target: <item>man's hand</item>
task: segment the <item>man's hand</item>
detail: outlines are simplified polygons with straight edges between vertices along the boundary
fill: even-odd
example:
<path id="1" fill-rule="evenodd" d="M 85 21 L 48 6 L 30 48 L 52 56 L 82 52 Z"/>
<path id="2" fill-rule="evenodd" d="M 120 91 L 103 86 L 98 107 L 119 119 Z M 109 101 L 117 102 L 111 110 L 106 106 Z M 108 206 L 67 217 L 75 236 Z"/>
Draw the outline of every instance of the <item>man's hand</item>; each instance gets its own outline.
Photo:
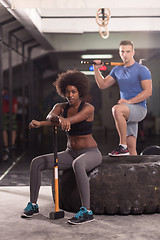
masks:
<path id="1" fill-rule="evenodd" d="M 94 60 L 92 61 L 96 64 L 93 64 L 94 68 L 94 69 L 98 69 L 104 65 L 105 64 L 100 61 L 102 60 Z"/>
<path id="2" fill-rule="evenodd" d="M 120 99 L 119 101 L 118 99 L 118 104 L 121 104 L 126 103 L 131 104 L 129 100 L 124 99 Z"/>

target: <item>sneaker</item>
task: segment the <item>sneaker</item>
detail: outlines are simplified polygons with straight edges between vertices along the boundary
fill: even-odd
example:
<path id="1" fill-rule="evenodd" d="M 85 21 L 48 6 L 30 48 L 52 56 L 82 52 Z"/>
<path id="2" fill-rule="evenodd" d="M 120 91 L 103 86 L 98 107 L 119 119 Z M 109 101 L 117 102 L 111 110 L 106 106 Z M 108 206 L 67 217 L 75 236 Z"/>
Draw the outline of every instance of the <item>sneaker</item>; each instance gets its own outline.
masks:
<path id="1" fill-rule="evenodd" d="M 3 161 L 7 161 L 9 159 L 9 155 L 6 151 L 3 155 Z"/>
<path id="2" fill-rule="evenodd" d="M 5 152 L 9 154 L 9 149 L 6 145 L 4 148 L 4 152 Z"/>
<path id="3" fill-rule="evenodd" d="M 112 156 L 121 156 L 130 155 L 128 149 L 129 148 L 125 148 L 121 145 L 120 144 L 117 148 L 107 155 Z"/>
<path id="4" fill-rule="evenodd" d="M 11 147 L 14 152 L 16 149 L 15 145 L 12 145 Z"/>
<path id="5" fill-rule="evenodd" d="M 8 147 L 4 147 L 3 157 L 3 161 L 7 161 L 9 158 L 9 148 Z"/>
<path id="6" fill-rule="evenodd" d="M 81 207 L 80 210 L 73 218 L 69 219 L 68 218 L 68 223 L 75 225 L 78 224 L 82 224 L 88 222 L 90 222 L 94 220 L 93 213 L 91 210 L 89 212 L 85 207 Z"/>
<path id="7" fill-rule="evenodd" d="M 32 215 L 37 215 L 39 212 L 38 204 L 34 205 L 30 202 L 29 202 L 27 206 L 24 210 L 24 213 L 20 216 L 23 218 L 28 218 L 34 216 Z"/>

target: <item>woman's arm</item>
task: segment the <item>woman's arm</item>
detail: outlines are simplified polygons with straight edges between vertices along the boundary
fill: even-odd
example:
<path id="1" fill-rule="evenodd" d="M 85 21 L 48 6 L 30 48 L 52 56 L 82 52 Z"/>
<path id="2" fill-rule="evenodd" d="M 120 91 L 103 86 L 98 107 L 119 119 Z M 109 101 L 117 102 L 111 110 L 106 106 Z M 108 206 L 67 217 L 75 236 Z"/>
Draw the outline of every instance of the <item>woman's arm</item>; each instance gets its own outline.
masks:
<path id="1" fill-rule="evenodd" d="M 59 124 L 59 120 L 60 116 L 61 115 L 64 108 L 64 104 L 65 106 L 64 102 L 63 104 L 59 103 L 55 105 L 54 106 L 47 116 L 46 118 L 49 122 L 50 121 L 54 124 Z"/>
<path id="2" fill-rule="evenodd" d="M 32 120 L 30 124 L 29 125 L 29 129 L 34 128 L 38 128 L 44 126 L 53 126 L 51 125 L 55 124 L 59 125 L 59 116 L 61 113 L 62 109 L 61 105 L 63 104 L 56 104 L 47 116 L 46 119 L 46 121 L 42 121 Z"/>
<path id="3" fill-rule="evenodd" d="M 76 114 L 72 116 L 67 118 L 69 120 L 71 124 L 77 123 L 85 120 L 89 121 L 93 121 L 94 117 L 94 106 L 88 103 L 84 103 L 86 104 L 84 105 L 82 110 L 81 111 L 76 113 Z"/>
<path id="4" fill-rule="evenodd" d="M 57 122 L 57 118 L 58 120 L 58 125 L 61 126 L 62 130 L 67 131 L 69 131 L 71 127 L 71 124 L 77 123 L 82 121 L 84 120 L 93 121 L 94 117 L 94 108 L 91 104 L 87 103 L 86 102 L 82 110 L 74 115 L 70 117 L 66 118 L 64 118 L 60 115 L 62 111 L 62 108 L 60 112 L 59 106 L 55 106 L 49 114 L 48 113 L 47 120 L 54 121 L 54 123 Z"/>
<path id="5" fill-rule="evenodd" d="M 51 126 L 52 124 L 52 122 L 50 121 L 42 121 L 32 120 L 29 125 L 29 129 L 34 128 L 38 128 L 44 126 Z"/>
<path id="6" fill-rule="evenodd" d="M 85 104 L 82 110 L 74 115 L 70 117 L 64 118 L 61 116 L 59 116 L 59 125 L 61 126 L 62 130 L 67 131 L 69 131 L 71 127 L 71 123 L 72 124 L 80 122 L 84 120 L 93 121 L 94 117 L 94 107 L 90 104 L 89 103 L 85 103 Z"/>
<path id="7" fill-rule="evenodd" d="M 71 130 L 70 129 L 70 125 L 71 125 L 69 120 L 67 118 L 63 118 L 61 115 L 63 114 L 64 107 L 66 106 L 66 103 L 61 103 L 63 104 L 56 104 L 53 108 L 49 113 L 46 118 L 47 120 L 52 122 L 52 123 L 57 125 L 60 126 L 61 126 L 62 130 L 67 131 Z"/>

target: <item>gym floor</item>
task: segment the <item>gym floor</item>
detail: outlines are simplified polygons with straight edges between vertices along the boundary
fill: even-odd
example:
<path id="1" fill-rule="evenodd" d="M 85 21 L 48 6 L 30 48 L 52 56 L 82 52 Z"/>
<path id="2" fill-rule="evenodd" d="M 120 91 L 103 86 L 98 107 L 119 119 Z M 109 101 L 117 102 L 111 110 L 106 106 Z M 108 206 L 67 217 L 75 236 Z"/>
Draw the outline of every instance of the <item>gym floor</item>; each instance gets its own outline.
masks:
<path id="1" fill-rule="evenodd" d="M 40 208 L 40 214 L 30 219 L 23 219 L 20 217 L 23 210 L 29 200 L 29 168 L 31 160 L 34 156 L 39 155 L 38 151 L 31 153 L 17 153 L 13 158 L 6 162 L 1 162 L 0 167 L 0 210 L 1 214 L 0 223 L 1 229 L 0 233 L 1 239 L 36 239 L 40 240 L 43 239 L 47 240 L 52 239 L 69 239 L 73 238 L 80 239 L 104 239 L 111 240 L 115 239 L 122 240 L 130 240 L 128 239 L 137 240 L 160 240 L 160 230 L 159 226 L 160 218 L 160 214 L 149 214 L 121 216 L 117 215 L 112 216 L 108 215 L 95 215 L 95 221 L 78 226 L 72 226 L 67 223 L 67 219 L 73 216 L 74 213 L 69 212 L 65 212 L 65 216 L 63 219 L 53 220 L 49 220 L 49 212 L 54 211 L 54 205 L 52 197 L 51 183 L 52 179 L 52 171 L 44 171 L 42 174 L 42 186 L 40 190 L 38 203 Z M 118 139 L 116 134 L 109 134 L 106 136 L 101 136 L 103 134 L 95 133 L 95 138 L 99 144 L 99 148 L 103 155 L 107 155 L 117 145 Z M 142 141 L 138 138 L 137 148 L 139 154 L 144 148 L 153 145 L 160 145 L 159 136 L 148 136 Z M 40 148 L 42 153 L 46 153 L 52 151 L 52 146 L 50 146 L 46 149 Z M 60 140 L 59 144 L 63 145 Z"/>

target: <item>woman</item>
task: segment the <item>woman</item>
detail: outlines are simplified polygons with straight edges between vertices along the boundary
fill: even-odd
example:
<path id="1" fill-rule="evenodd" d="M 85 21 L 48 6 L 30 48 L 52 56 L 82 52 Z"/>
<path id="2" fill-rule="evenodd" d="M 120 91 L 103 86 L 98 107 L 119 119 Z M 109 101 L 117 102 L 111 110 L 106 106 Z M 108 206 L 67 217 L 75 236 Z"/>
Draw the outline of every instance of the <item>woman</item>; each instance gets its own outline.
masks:
<path id="1" fill-rule="evenodd" d="M 67 146 L 66 150 L 57 154 L 59 170 L 65 170 L 73 168 L 75 175 L 82 205 L 79 212 L 72 218 L 68 220 L 68 223 L 73 224 L 78 224 L 93 221 L 94 217 L 92 212 L 90 209 L 90 192 L 89 181 L 87 173 L 102 163 L 102 156 L 99 150 L 98 150 L 96 141 L 92 138 L 92 126 L 94 118 L 94 107 L 90 104 L 83 101 L 84 97 L 87 95 L 89 88 L 89 82 L 87 76 L 80 72 L 70 70 L 59 75 L 55 83 L 56 88 L 59 95 L 66 98 L 67 102 L 61 103 L 57 103 L 50 112 L 47 117 L 47 121 L 40 121 L 32 120 L 29 126 L 31 128 L 37 128 L 43 126 L 51 126 L 52 124 L 60 126 L 66 132 L 67 138 Z M 37 201 L 41 180 L 41 171 L 48 169 L 54 169 L 53 153 L 40 156 L 32 160 L 30 174 L 30 201 L 24 211 L 22 217 L 30 217 L 39 212 Z"/>

